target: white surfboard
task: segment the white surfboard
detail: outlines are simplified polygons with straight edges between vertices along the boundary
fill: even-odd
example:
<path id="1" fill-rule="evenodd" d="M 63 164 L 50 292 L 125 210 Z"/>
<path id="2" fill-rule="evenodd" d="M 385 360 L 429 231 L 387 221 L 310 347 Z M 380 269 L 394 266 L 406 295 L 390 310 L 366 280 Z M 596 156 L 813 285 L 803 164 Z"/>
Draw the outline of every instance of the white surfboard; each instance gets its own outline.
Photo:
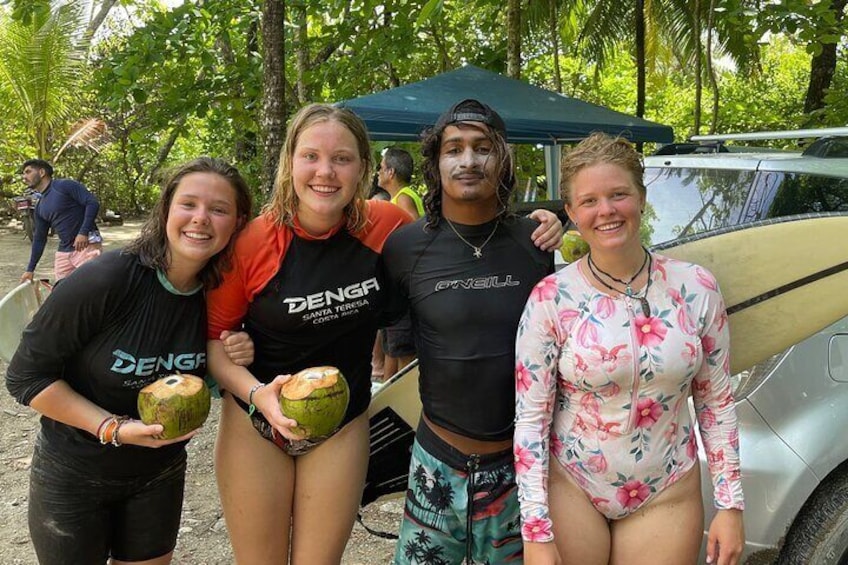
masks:
<path id="1" fill-rule="evenodd" d="M 4 296 L 0 302 L 0 358 L 9 363 L 21 340 L 22 332 L 40 306 L 49 294 L 51 289 L 50 285 L 44 281 L 35 281 L 21 284 Z"/>
<path id="2" fill-rule="evenodd" d="M 729 316 L 731 337 L 731 373 L 735 374 L 771 357 L 848 315 L 848 215 L 823 215 L 819 216 L 797 216 L 759 222 L 740 227 L 713 231 L 655 246 L 652 250 L 660 254 L 702 265 L 716 276 L 726 303 Z M 372 452 L 363 504 L 378 499 L 399 496 L 405 492 L 409 454 L 421 411 L 417 363 L 390 380 L 373 395 L 370 410 Z"/>

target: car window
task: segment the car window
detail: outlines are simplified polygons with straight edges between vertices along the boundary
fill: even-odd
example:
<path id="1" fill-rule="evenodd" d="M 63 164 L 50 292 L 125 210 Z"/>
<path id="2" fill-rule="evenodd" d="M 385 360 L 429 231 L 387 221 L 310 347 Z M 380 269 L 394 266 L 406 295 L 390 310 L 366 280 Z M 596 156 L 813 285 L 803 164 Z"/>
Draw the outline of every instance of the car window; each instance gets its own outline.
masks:
<path id="1" fill-rule="evenodd" d="M 755 172 L 740 170 L 715 170 L 711 169 L 647 167 L 645 173 L 648 203 L 644 214 L 642 240 L 650 246 L 680 237 L 736 224 L 752 187 Z"/>
<path id="2" fill-rule="evenodd" d="M 795 214 L 823 212 L 848 212 L 848 179 L 795 173 L 771 173 L 781 178 L 768 217 L 777 217 Z"/>

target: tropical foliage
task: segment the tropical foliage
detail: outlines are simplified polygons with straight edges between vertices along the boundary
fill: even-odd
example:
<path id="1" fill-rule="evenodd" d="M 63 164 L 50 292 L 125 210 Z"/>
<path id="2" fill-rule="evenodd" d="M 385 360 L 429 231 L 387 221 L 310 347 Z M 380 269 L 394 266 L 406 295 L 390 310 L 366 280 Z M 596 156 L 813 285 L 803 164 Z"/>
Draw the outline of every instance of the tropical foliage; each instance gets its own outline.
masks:
<path id="1" fill-rule="evenodd" d="M 848 103 L 841 94 L 847 85 L 845 0 L 766 0 L 658 0 L 627 2 L 600 0 L 347 0 L 202 0 L 162 3 L 157 0 L 0 0 L 0 182 L 6 195 L 20 189 L 11 183 L 22 159 L 35 155 L 57 159 L 59 174 L 81 178 L 112 207 L 130 213 L 144 211 L 155 196 L 163 168 L 198 154 L 215 154 L 236 163 L 263 198 L 270 186 L 287 116 L 309 101 L 333 102 L 405 84 L 469 63 L 576 97 L 673 126 L 680 140 L 697 131 L 759 130 L 848 123 Z M 517 152 L 522 183 L 542 172 L 540 150 L 521 146 Z"/>

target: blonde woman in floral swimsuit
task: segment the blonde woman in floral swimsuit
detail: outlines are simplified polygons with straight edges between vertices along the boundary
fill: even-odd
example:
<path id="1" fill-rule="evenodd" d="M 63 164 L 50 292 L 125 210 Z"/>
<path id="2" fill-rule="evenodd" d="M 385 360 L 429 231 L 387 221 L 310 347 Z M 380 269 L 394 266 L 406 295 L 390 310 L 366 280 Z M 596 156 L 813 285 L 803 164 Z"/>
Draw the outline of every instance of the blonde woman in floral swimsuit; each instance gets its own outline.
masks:
<path id="1" fill-rule="evenodd" d="M 517 334 L 515 459 L 526 564 L 690 564 L 696 561 L 704 528 L 695 429 L 686 400 L 691 392 L 712 478 L 717 513 L 710 527 L 707 554 L 708 563 L 737 564 L 744 540 L 737 423 L 729 376 L 729 338 L 725 308 L 714 277 L 702 267 L 650 253 L 642 247 L 639 236 L 641 213 L 646 201 L 641 158 L 626 141 L 595 133 L 565 157 L 562 167 L 562 184 L 567 213 L 590 246 L 590 254 L 537 284 L 528 300 Z"/>

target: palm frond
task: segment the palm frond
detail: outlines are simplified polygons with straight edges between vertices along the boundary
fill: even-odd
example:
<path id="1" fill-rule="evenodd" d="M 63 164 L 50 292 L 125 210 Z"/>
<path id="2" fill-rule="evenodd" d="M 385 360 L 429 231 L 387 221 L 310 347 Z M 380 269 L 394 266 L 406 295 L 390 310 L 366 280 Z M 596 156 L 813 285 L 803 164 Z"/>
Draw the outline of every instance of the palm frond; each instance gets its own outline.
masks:
<path id="1" fill-rule="evenodd" d="M 83 36 L 85 25 L 82 1 L 73 0 L 65 3 L 53 2 L 51 11 L 36 11 L 27 22 L 7 19 L 0 30 L 0 76 L 8 105 L 25 125 L 37 148 L 40 156 L 46 155 L 48 139 L 55 128 L 63 126 L 72 118 L 78 98 L 77 88 L 85 62 L 86 44 Z"/>
<path id="2" fill-rule="evenodd" d="M 71 132 L 67 139 L 53 157 L 52 160 L 54 163 L 58 162 L 64 151 L 69 148 L 85 148 L 97 153 L 99 153 L 107 140 L 108 127 L 102 120 L 95 118 L 87 118 L 77 122 L 71 126 Z"/>

